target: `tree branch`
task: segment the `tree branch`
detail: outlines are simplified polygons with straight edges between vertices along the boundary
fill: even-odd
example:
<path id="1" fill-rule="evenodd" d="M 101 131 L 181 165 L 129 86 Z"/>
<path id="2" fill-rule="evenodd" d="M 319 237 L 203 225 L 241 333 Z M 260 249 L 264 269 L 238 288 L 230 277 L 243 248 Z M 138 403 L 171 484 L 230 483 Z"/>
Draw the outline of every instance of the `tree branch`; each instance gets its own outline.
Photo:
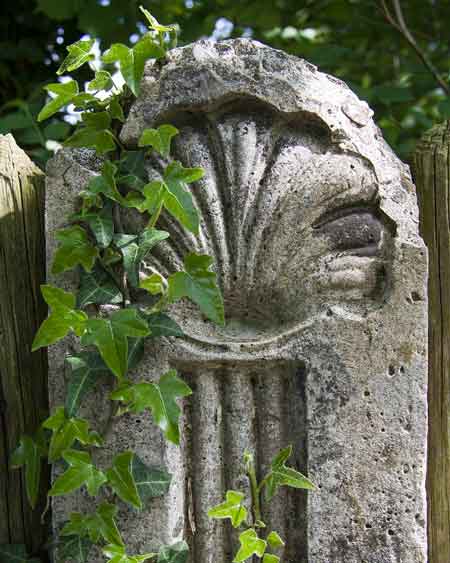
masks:
<path id="1" fill-rule="evenodd" d="M 421 49 L 407 26 L 403 13 L 400 0 L 392 0 L 395 13 L 395 17 L 390 11 L 385 0 L 380 0 L 380 4 L 382 8 L 386 21 L 401 34 L 404 39 L 416 53 L 424 65 L 436 80 L 440 87 L 444 90 L 446 94 L 450 96 L 450 85 L 445 82 L 440 75 L 439 72 L 426 53 L 426 52 Z"/>

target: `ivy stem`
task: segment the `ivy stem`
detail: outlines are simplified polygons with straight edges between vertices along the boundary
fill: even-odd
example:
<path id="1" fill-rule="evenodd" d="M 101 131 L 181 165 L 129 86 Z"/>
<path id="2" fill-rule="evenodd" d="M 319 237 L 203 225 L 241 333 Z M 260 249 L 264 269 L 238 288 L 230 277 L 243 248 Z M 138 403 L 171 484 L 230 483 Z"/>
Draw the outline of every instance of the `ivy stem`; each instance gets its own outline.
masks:
<path id="1" fill-rule="evenodd" d="M 163 206 L 161 202 L 160 204 L 155 212 L 151 218 L 148 224 L 148 228 L 153 228 L 156 224 L 160 216 L 162 209 Z"/>
<path id="2" fill-rule="evenodd" d="M 111 433 L 114 426 L 116 416 L 120 407 L 120 403 L 118 402 L 111 405 L 110 412 L 107 419 L 104 427 L 101 433 L 102 439 L 106 442 Z"/>
<path id="3" fill-rule="evenodd" d="M 131 301 L 126 273 L 124 269 L 122 277 L 120 281 L 120 288 L 122 291 L 123 297 L 122 308 L 126 308 L 126 303 Z M 124 231 L 121 217 L 120 212 L 120 206 L 118 203 L 114 203 L 113 210 L 113 214 L 115 230 L 118 233 L 123 233 Z"/>
<path id="4" fill-rule="evenodd" d="M 255 467 L 253 455 L 246 453 L 246 470 L 250 483 L 252 502 L 252 508 L 253 514 L 254 524 L 258 521 L 262 520 L 259 490 L 257 480 Z"/>

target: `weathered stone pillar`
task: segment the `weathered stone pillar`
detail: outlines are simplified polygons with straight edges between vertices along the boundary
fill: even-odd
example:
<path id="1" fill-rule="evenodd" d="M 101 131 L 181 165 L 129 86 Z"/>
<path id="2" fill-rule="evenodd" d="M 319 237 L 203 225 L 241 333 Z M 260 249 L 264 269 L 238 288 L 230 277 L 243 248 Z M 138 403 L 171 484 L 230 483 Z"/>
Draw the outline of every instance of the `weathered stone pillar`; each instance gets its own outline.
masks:
<path id="1" fill-rule="evenodd" d="M 147 346 L 147 362 L 139 375 L 158 376 L 169 366 L 176 367 L 195 389 L 191 400 L 185 404 L 182 448 L 165 445 L 148 417 L 122 419 L 110 450 L 133 447 L 144 461 L 165 461 L 174 475 L 170 498 L 158 501 L 150 514 L 124 514 L 122 524 L 140 548 L 185 536 L 193 548 L 192 563 L 225 563 L 231 561 L 232 542 L 227 524 L 206 519 L 206 508 L 220 501 L 226 488 L 245 486 L 245 478 L 235 467 L 246 448 L 254 451 L 261 474 L 274 452 L 292 442 L 297 466 L 318 484 L 319 492 L 283 491 L 265 515 L 287 538 L 285 560 L 297 563 L 426 563 L 426 514 L 425 503 L 427 324 L 426 290 L 427 254 L 418 232 L 416 198 L 407 167 L 398 161 L 371 120 L 371 111 L 342 82 L 321 73 L 306 62 L 246 39 L 218 43 L 200 42 L 171 52 L 164 66 L 148 64 L 140 93 L 122 132 L 123 143 L 133 146 L 144 128 L 170 121 L 180 129 L 173 155 L 186 166 L 203 166 L 207 174 L 192 189 L 203 220 L 197 240 L 164 217 L 162 222 L 172 238 L 161 244 L 151 267 L 165 274 L 175 270 L 190 249 L 213 255 L 224 295 L 228 323 L 224 330 L 207 324 L 187 302 L 172 311 L 188 337 Z M 61 226 L 61 205 L 67 211 L 80 184 L 97 169 L 87 153 L 60 153 L 50 166 L 47 209 L 50 239 L 54 229 Z M 61 391 L 61 349 L 52 353 L 52 402 Z M 57 519 L 70 508 L 65 501 L 56 505 Z M 134 217 L 126 217 L 125 224 L 132 230 Z"/>

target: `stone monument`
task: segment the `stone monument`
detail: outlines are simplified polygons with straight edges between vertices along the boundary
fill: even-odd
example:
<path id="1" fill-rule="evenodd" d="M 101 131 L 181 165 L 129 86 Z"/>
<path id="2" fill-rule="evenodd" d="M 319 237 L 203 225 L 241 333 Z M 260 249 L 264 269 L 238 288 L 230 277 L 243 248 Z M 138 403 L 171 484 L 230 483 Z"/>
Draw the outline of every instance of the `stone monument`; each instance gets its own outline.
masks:
<path id="1" fill-rule="evenodd" d="M 202 166 L 207 174 L 191 188 L 203 219 L 197 239 L 164 216 L 161 226 L 172 234 L 143 269 L 167 274 L 179 268 L 184 255 L 191 250 L 213 255 L 224 297 L 227 327 L 212 326 L 186 301 L 171 311 L 188 336 L 148 345 L 139 377 L 157 377 L 174 366 L 193 388 L 193 396 L 183 404 L 182 447 L 168 446 L 148 415 L 123 417 L 110 441 L 110 454 L 132 447 L 145 462 L 166 465 L 174 476 L 169 496 L 155 500 L 151 512 L 135 513 L 122 508 L 120 523 L 125 538 L 139 551 L 183 538 L 192 546 L 191 563 L 230 563 L 234 547 L 228 523 L 208 520 L 207 509 L 221 500 L 226 489 L 247 487 L 240 463 L 244 450 L 253 451 L 261 474 L 278 449 L 292 443 L 295 453 L 294 465 L 316 482 L 318 492 L 281 491 L 264 516 L 287 540 L 283 561 L 291 563 L 426 563 L 425 499 L 427 334 L 427 254 L 419 233 L 415 191 L 407 167 L 395 157 L 371 119 L 372 113 L 341 81 L 319 72 L 313 65 L 248 39 L 214 42 L 202 41 L 170 52 L 166 63 L 147 64 L 140 94 L 121 132 L 122 143 L 132 148 L 145 128 L 169 122 L 181 130 L 174 143 L 174 156 L 186 166 Z M 90 152 L 62 150 L 49 164 L 47 200 L 48 251 L 54 253 L 53 231 L 64 226 L 63 217 L 73 209 L 75 195 L 101 164 Z M 50 350 L 51 404 L 59 404 L 63 395 L 63 360 L 74 344 L 70 339 Z M 54 502 L 54 522 L 62 522 L 70 510 L 89 505 L 81 495 Z M 97 420 L 105 416 L 99 405 L 101 392 L 84 413 Z M 51 281 L 70 289 L 76 281 L 69 275 Z M 132 215 L 123 218 L 129 232 L 140 219 Z"/>

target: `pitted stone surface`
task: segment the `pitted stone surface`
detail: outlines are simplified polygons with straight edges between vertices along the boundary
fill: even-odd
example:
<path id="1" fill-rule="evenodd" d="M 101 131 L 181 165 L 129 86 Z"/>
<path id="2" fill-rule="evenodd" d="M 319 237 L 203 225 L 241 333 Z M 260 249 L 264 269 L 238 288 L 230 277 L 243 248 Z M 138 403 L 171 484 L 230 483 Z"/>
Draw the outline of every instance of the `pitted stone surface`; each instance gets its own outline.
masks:
<path id="1" fill-rule="evenodd" d="M 230 488 L 248 488 L 239 464 L 244 450 L 254 451 L 261 474 L 275 452 L 292 442 L 297 466 L 318 484 L 318 492 L 282 491 L 263 516 L 288 540 L 283 560 L 290 563 L 426 563 L 425 491 L 426 409 L 426 251 L 418 233 L 417 206 L 408 168 L 394 156 L 371 119 L 371 110 L 341 82 L 322 73 L 308 63 L 247 39 L 215 43 L 204 41 L 170 52 L 165 64 L 147 64 L 140 98 L 135 102 L 122 132 L 122 142 L 133 147 L 144 129 L 169 121 L 181 130 L 174 143 L 174 156 L 186 166 L 203 166 L 207 174 L 191 188 L 203 218 L 197 240 L 164 215 L 161 226 L 171 232 L 171 240 L 160 244 L 153 260 L 143 265 L 142 273 L 157 270 L 164 274 L 177 270 L 189 250 L 213 255 L 224 297 L 228 325 L 222 330 L 206 322 L 188 302 L 171 311 L 186 331 L 187 338 L 148 344 L 145 361 L 135 376 L 150 379 L 175 366 L 194 388 L 193 397 L 184 403 L 182 447 L 167 446 L 148 416 L 124 417 L 98 463 L 106 463 L 114 452 L 132 447 L 145 462 L 166 464 L 174 476 L 169 496 L 155 502 L 150 513 L 135 514 L 122 506 L 120 523 L 126 538 L 140 551 L 184 537 L 192 546 L 192 563 L 229 563 L 234 546 L 227 523 L 209 521 L 205 513 Z M 54 158 L 48 169 L 47 218 L 50 256 L 54 248 L 53 232 L 73 208 L 74 197 L 89 176 L 98 172 L 99 163 L 89 152 L 63 151 Z M 63 358 L 75 344 L 69 339 L 50 351 L 52 405 L 60 404 L 63 393 Z M 55 525 L 61 522 L 69 510 L 90 504 L 81 496 L 55 502 Z M 85 409 L 94 421 L 106 416 L 99 393 Z M 130 233 L 142 226 L 142 218 L 130 213 L 122 219 Z M 148 160 L 149 177 L 157 177 L 160 163 Z M 71 288 L 77 280 L 68 276 L 52 280 Z"/>

